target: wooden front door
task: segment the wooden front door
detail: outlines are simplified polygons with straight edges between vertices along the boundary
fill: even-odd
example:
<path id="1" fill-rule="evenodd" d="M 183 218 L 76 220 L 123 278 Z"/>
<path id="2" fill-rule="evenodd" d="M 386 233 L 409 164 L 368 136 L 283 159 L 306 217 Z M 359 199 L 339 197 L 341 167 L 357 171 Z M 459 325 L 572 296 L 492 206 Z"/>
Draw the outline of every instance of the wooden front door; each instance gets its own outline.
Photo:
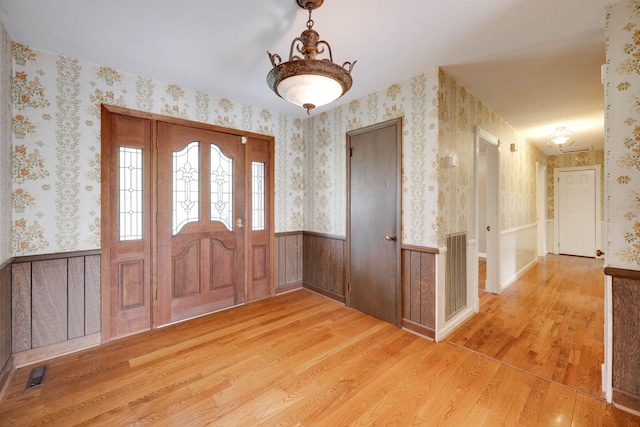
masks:
<path id="1" fill-rule="evenodd" d="M 244 302 L 244 148 L 240 136 L 166 123 L 158 123 L 158 320 L 161 325 L 236 305 Z"/>
<path id="2" fill-rule="evenodd" d="M 399 326 L 401 321 L 400 266 L 400 196 L 401 122 L 400 119 L 348 133 L 348 230 L 347 235 L 348 277 L 347 304 L 354 308 L 381 319 Z"/>
<path id="3" fill-rule="evenodd" d="M 260 135 L 110 106 L 102 106 L 102 333 L 104 342 L 180 320 L 274 295 L 273 247 L 275 238 L 273 231 L 273 137 Z"/>

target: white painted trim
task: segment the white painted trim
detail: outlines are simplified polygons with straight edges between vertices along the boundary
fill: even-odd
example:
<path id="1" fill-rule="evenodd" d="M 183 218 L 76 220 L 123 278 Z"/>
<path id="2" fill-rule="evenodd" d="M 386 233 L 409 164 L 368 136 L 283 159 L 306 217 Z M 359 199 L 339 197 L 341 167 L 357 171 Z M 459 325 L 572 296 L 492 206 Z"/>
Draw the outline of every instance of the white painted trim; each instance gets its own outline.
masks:
<path id="1" fill-rule="evenodd" d="M 463 323 L 469 318 L 476 313 L 473 306 L 471 304 L 454 316 L 453 318 L 446 322 L 446 325 L 440 331 L 436 331 L 436 340 L 437 342 L 441 341 L 449 334 Z"/>
<path id="2" fill-rule="evenodd" d="M 447 247 L 439 248 L 439 252 L 436 256 L 436 320 L 435 341 L 438 342 L 445 338 L 451 332 L 474 314 L 479 311 L 478 280 L 478 268 L 477 257 L 473 258 L 473 254 L 477 254 L 477 250 L 476 239 L 467 241 L 467 306 L 448 320 L 445 319 L 445 274 L 439 275 L 438 271 L 445 271 Z"/>
<path id="3" fill-rule="evenodd" d="M 500 145 L 500 140 L 487 131 L 483 129 L 478 125 L 475 125 L 474 128 L 476 136 L 478 136 L 483 139 L 492 144 L 498 146 Z"/>
<path id="4" fill-rule="evenodd" d="M 435 340 L 436 342 L 440 341 L 440 331 L 444 326 L 444 309 L 445 305 L 444 294 L 444 276 L 446 257 L 447 247 L 440 247 L 435 261 L 436 267 L 436 275 L 435 279 L 436 283 L 435 294 Z"/>
<path id="5" fill-rule="evenodd" d="M 537 260 L 532 260 L 531 262 L 524 267 L 513 276 L 502 284 L 501 291 L 501 292 L 505 290 L 511 285 L 515 282 L 521 277 L 531 268 L 537 264 Z"/>
<path id="6" fill-rule="evenodd" d="M 513 233 L 532 228 L 536 228 L 537 227 L 537 223 L 531 223 L 525 225 L 501 231 L 500 234 L 501 236 Z"/>
<path id="7" fill-rule="evenodd" d="M 487 144 L 487 205 L 487 222 L 495 231 L 499 231 L 499 221 L 500 201 L 499 194 L 500 164 L 500 140 L 479 126 L 475 124 L 474 147 L 474 158 L 475 202 L 475 224 L 476 234 L 473 238 L 478 239 L 479 227 L 478 219 L 479 205 L 478 173 L 479 165 L 479 157 L 481 140 Z M 486 284 L 485 288 L 487 292 L 500 293 L 500 241 L 498 233 L 489 233 L 486 242 Z M 477 246 L 472 255 L 473 259 L 478 259 Z"/>
<path id="8" fill-rule="evenodd" d="M 551 233 L 551 237 L 547 239 L 547 253 L 552 254 L 556 254 L 556 251 L 554 247 L 553 249 L 553 243 L 555 238 L 554 235 L 555 220 L 551 219 L 547 219 L 547 237 L 549 237 L 549 233 Z"/>
<path id="9" fill-rule="evenodd" d="M 538 229 L 537 238 L 538 243 L 537 246 L 537 256 L 545 256 L 547 253 L 546 228 L 547 206 L 547 169 L 546 165 L 543 165 L 536 161 L 536 213 Z"/>

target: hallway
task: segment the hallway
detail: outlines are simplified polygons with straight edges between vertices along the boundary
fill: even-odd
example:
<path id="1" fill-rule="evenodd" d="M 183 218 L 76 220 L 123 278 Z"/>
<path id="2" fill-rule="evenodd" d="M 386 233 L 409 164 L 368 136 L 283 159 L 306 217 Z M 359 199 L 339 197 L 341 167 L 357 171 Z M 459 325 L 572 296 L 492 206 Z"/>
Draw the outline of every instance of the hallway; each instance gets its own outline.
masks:
<path id="1" fill-rule="evenodd" d="M 549 255 L 544 258 L 539 258 L 539 262 L 500 295 L 480 292 L 480 312 L 451 334 L 446 341 L 490 357 L 527 372 L 599 398 L 603 398 L 601 387 L 601 365 L 603 361 L 604 287 L 603 260 L 569 256 Z"/>

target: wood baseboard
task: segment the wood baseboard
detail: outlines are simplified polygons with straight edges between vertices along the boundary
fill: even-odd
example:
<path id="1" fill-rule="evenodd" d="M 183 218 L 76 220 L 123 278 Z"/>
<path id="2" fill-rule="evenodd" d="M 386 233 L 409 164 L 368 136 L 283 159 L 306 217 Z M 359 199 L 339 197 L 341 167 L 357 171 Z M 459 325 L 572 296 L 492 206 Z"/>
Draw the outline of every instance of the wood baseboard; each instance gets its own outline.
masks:
<path id="1" fill-rule="evenodd" d="M 435 330 L 426 326 L 420 324 L 404 318 L 402 320 L 402 327 L 407 330 L 425 337 L 431 340 L 435 340 Z"/>
<path id="2" fill-rule="evenodd" d="M 339 302 L 343 304 L 345 303 L 345 298 L 344 296 L 327 290 L 314 285 L 303 282 L 302 284 L 303 288 L 305 288 L 324 296 Z"/>
<path id="3" fill-rule="evenodd" d="M 300 282 L 296 282 L 281 286 L 277 287 L 276 287 L 275 291 L 276 295 L 278 295 L 296 290 L 303 288 L 302 281 L 298 281 Z"/>
<path id="4" fill-rule="evenodd" d="M 66 341 L 13 354 L 13 364 L 15 368 L 18 368 L 47 360 L 72 353 L 89 348 L 97 346 L 101 344 L 101 333 L 99 332 L 94 334 Z"/>
<path id="5" fill-rule="evenodd" d="M 15 370 L 14 361 L 13 356 L 10 356 L 2 371 L 0 371 L 0 403 L 4 396 L 6 390 Z"/>
<path id="6" fill-rule="evenodd" d="M 636 395 L 614 388 L 612 401 L 615 406 L 619 408 L 627 411 L 632 413 L 636 415 L 640 415 L 640 396 Z"/>

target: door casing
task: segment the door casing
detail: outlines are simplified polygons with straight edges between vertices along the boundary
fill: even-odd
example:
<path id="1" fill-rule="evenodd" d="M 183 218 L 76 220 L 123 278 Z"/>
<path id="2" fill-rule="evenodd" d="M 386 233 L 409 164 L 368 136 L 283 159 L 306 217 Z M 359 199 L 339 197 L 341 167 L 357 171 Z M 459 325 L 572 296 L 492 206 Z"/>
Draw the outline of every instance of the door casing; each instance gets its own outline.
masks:
<path id="1" fill-rule="evenodd" d="M 476 212 L 476 241 L 480 233 L 486 233 L 486 274 L 485 291 L 492 293 L 500 293 L 499 270 L 499 226 L 498 222 L 499 202 L 499 154 L 500 140 L 478 126 L 475 126 L 475 164 L 476 198 L 475 202 Z M 481 207 L 478 198 L 479 190 L 478 167 L 480 148 L 481 143 L 486 150 L 486 207 Z M 490 228 L 490 232 L 486 228 L 480 229 L 478 218 L 479 209 L 486 209 L 486 223 Z M 473 287 L 473 296 L 476 306 L 476 312 L 479 308 L 477 274 L 472 276 L 475 282 Z M 473 259 L 478 259 L 477 245 Z"/>

